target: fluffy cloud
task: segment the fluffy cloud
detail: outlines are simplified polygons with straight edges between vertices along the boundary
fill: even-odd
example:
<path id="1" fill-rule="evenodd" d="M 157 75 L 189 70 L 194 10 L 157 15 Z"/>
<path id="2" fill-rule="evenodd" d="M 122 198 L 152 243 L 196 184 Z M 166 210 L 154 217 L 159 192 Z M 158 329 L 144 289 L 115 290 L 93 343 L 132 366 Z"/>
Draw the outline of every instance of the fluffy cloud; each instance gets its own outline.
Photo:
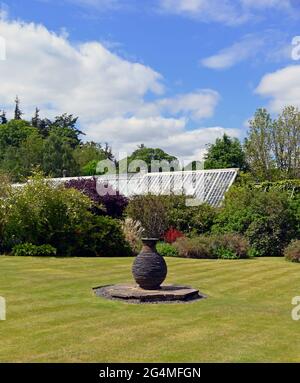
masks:
<path id="1" fill-rule="evenodd" d="M 243 23 L 258 16 L 262 11 L 270 9 L 285 11 L 289 13 L 293 10 L 292 0 L 159 0 L 161 8 L 163 11 L 176 14 L 189 16 L 204 21 L 213 21 L 231 25 Z"/>
<path id="2" fill-rule="evenodd" d="M 214 112 L 216 106 L 219 100 L 219 94 L 215 91 L 208 89 L 202 89 L 189 94 L 178 95 L 173 98 L 166 98 L 158 101 L 157 104 L 160 109 L 175 115 L 183 115 L 188 116 L 196 120 L 198 120 L 212 116 Z"/>
<path id="3" fill-rule="evenodd" d="M 294 105 L 300 107 L 300 65 L 293 65 L 284 68 L 272 73 L 265 75 L 262 79 L 255 92 L 262 96 L 266 97 L 271 98 L 269 108 L 274 112 L 278 112 L 285 106 L 290 105 Z"/>
<path id="4" fill-rule="evenodd" d="M 162 117 L 150 118 L 145 119 L 133 117 L 129 118 L 107 119 L 97 124 L 90 126 L 90 130 L 89 135 L 97 142 L 107 131 L 111 135 L 113 147 L 122 148 L 121 157 L 125 157 L 125 153 L 130 153 L 137 148 L 138 145 L 146 141 L 148 146 L 153 147 L 160 147 L 177 156 L 183 161 L 190 161 L 196 159 L 201 159 L 207 148 L 207 143 L 213 143 L 219 137 L 225 133 L 234 137 L 239 137 L 241 132 L 237 129 L 226 129 L 222 127 L 203 127 L 191 130 L 186 130 L 186 126 L 187 121 L 183 119 L 178 120 L 169 118 L 167 119 Z"/>
<path id="5" fill-rule="evenodd" d="M 0 101 L 0 109 L 10 110 L 13 100 L 17 94 L 20 98 L 25 117 L 30 118 L 36 105 L 40 107 L 43 116 L 53 116 L 64 112 L 77 114 L 80 119 L 81 129 L 87 133 L 87 138 L 112 144 L 114 151 L 124 151 L 133 149 L 142 142 L 169 150 L 176 155 L 187 155 L 191 158 L 204 148 L 205 143 L 211 142 L 226 130 L 219 128 L 199 129 L 188 131 L 188 121 L 192 119 L 200 125 L 201 119 L 212 116 L 219 99 L 219 93 L 210 89 L 199 89 L 189 93 L 166 98 L 162 75 L 151 68 L 144 65 L 126 60 L 111 52 L 98 42 L 90 42 L 77 45 L 71 44 L 65 35 L 59 35 L 51 32 L 41 25 L 1 19 L 0 24 L 0 36 L 5 37 L 7 50 L 7 61 L 0 61 L 0 80 L 1 84 Z M 150 93 L 152 102 L 146 101 Z"/>

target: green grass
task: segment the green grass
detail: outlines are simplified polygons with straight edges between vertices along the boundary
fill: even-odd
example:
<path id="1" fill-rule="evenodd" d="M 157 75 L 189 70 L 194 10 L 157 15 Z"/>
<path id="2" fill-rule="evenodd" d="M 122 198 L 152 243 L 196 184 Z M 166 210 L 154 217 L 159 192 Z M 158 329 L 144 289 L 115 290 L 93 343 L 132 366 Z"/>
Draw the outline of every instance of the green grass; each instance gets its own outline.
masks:
<path id="1" fill-rule="evenodd" d="M 169 268 L 168 283 L 179 283 L 192 285 L 208 295 L 208 299 L 189 304 L 145 305 L 135 305 L 94 297 L 91 290 L 94 286 L 131 281 L 130 267 L 133 260 L 128 258 L 94 259 L 17 258 L 2 256 L 0 260 L 0 295 L 7 299 L 7 321 L 0 321 L 0 361 L 13 362 L 165 362 L 232 361 L 245 362 L 262 361 L 300 362 L 300 323 L 291 319 L 292 297 L 300 294 L 300 265 L 289 263 L 279 258 L 232 261 L 190 260 L 182 259 L 167 259 Z"/>

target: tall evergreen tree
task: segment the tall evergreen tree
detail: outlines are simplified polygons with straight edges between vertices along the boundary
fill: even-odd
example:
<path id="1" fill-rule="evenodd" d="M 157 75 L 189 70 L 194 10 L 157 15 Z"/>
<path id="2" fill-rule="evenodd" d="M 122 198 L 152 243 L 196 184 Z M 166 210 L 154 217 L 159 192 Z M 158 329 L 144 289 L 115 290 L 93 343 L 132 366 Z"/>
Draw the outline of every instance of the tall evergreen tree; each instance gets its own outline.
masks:
<path id="1" fill-rule="evenodd" d="M 8 121 L 6 117 L 6 115 L 5 111 L 2 111 L 1 115 L 0 116 L 0 124 L 2 125 L 7 123 Z"/>
<path id="2" fill-rule="evenodd" d="M 39 116 L 39 114 L 40 110 L 36 107 L 35 114 L 33 118 L 32 119 L 31 123 L 33 127 L 39 128 L 41 120 Z"/>
<path id="3" fill-rule="evenodd" d="M 20 101 L 18 97 L 19 96 L 16 96 L 15 103 L 15 108 L 14 119 L 16 120 L 20 120 L 23 118 L 21 118 L 23 114 L 20 109 Z"/>

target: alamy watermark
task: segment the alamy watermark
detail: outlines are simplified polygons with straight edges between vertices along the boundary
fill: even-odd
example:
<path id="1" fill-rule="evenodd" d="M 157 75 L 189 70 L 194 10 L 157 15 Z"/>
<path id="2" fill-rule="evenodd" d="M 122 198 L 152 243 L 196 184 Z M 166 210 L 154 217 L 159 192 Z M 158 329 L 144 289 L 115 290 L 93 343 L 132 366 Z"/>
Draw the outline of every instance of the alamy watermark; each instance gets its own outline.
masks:
<path id="1" fill-rule="evenodd" d="M 0 296 L 0 321 L 2 321 L 6 320 L 6 302 L 5 298 L 4 298 Z"/>
<path id="2" fill-rule="evenodd" d="M 295 321 L 299 321 L 300 319 L 300 296 L 296 296 L 292 298 L 292 302 L 291 302 L 294 307 L 291 312 L 292 319 Z"/>
<path id="3" fill-rule="evenodd" d="M 199 162 L 183 161 L 176 160 L 172 161 L 162 160 L 152 160 L 150 165 L 142 160 L 133 160 L 128 165 L 127 156 L 120 160 L 117 167 L 115 162 L 109 159 L 98 162 L 96 173 L 104 175 L 97 180 L 97 191 L 100 196 L 110 195 L 114 195 L 119 192 L 127 196 L 139 194 L 145 194 L 150 193 L 168 195 L 187 195 L 186 202 L 187 206 L 196 206 L 202 203 L 205 192 L 206 183 L 197 178 L 195 171 L 199 170 L 203 170 L 203 163 Z"/>
<path id="4" fill-rule="evenodd" d="M 291 58 L 296 61 L 300 60 L 300 36 L 294 36 L 292 40 L 293 50 L 292 48 L 291 54 Z"/>

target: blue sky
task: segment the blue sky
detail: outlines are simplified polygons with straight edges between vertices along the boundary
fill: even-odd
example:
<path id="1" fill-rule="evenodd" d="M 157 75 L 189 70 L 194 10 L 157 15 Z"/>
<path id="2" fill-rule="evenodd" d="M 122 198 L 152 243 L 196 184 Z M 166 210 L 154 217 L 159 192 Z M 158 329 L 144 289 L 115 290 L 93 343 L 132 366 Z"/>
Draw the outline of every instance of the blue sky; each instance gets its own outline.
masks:
<path id="1" fill-rule="evenodd" d="M 44 114 L 53 115 L 64 111 L 79 115 L 81 126 L 87 134 L 87 138 L 110 143 L 115 151 L 130 151 L 142 142 L 150 146 L 158 146 L 185 159 L 200 158 L 204 151 L 205 145 L 224 133 L 243 138 L 247 129 L 247 121 L 258 107 L 267 107 L 274 114 L 278 113 L 284 105 L 291 104 L 300 106 L 300 67 L 298 62 L 292 58 L 292 38 L 300 34 L 299 22 L 300 4 L 299 0 L 139 0 L 12 0 L 2 4 L 2 19 L 0 25 L 0 35 L 6 39 L 6 61 L 0 61 L 0 108 L 11 109 L 11 102 L 18 93 L 28 118 L 35 105 L 39 106 Z"/>

